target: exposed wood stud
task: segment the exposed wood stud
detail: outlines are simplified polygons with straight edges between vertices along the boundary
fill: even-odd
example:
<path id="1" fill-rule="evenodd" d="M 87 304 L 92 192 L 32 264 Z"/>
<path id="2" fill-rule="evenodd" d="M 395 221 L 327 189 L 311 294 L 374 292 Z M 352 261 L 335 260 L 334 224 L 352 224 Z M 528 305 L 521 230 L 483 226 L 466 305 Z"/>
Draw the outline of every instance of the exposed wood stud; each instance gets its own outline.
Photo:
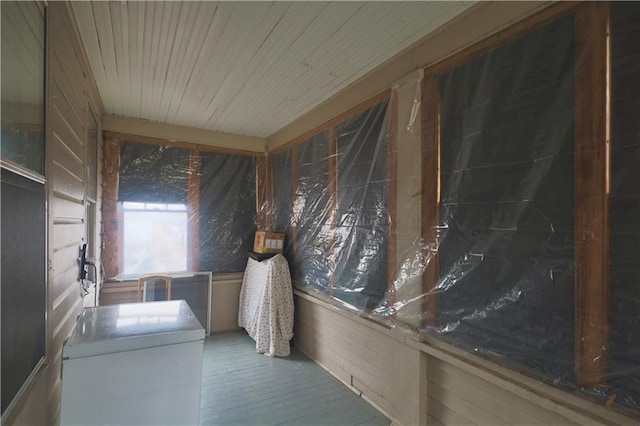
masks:
<path id="1" fill-rule="evenodd" d="M 298 213 L 295 208 L 296 204 L 299 175 L 298 164 L 298 146 L 293 146 L 291 150 L 291 192 L 292 215 L 293 219 L 291 225 L 291 238 L 292 256 L 294 260 L 297 254 L 298 232 L 298 225 L 299 219 L 297 215 Z"/>
<path id="2" fill-rule="evenodd" d="M 102 264 L 104 268 L 106 278 L 117 276 L 120 272 L 119 249 L 120 229 L 118 209 L 118 173 L 120 166 L 120 140 L 113 137 L 104 137 L 103 166 L 103 193 L 102 208 L 103 227 L 102 236 L 102 247 L 107 249 L 102 251 Z"/>
<path id="3" fill-rule="evenodd" d="M 586 2 L 577 9 L 575 30 L 576 34 L 575 101 L 574 105 L 575 117 L 575 245 L 575 333 L 576 378 L 579 386 L 596 387 L 604 382 L 608 353 L 609 303 L 608 262 L 609 242 L 607 176 L 607 123 L 608 119 L 607 96 L 608 30 L 609 8 L 608 3 Z"/>
<path id="4" fill-rule="evenodd" d="M 200 181 L 202 165 L 202 158 L 199 151 L 194 149 L 190 151 L 189 163 L 188 194 L 188 221 L 187 244 L 189 256 L 188 264 L 191 271 L 200 271 Z"/>

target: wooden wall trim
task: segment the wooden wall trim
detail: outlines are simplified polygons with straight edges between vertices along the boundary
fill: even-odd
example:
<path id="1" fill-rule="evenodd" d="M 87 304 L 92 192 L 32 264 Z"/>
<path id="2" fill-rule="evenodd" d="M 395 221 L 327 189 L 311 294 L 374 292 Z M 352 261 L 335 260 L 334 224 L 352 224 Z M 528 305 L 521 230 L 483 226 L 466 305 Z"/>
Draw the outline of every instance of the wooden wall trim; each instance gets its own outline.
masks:
<path id="1" fill-rule="evenodd" d="M 120 231 L 118 205 L 118 190 L 120 162 L 120 140 L 112 136 L 107 136 L 104 138 L 103 159 L 102 192 L 102 263 L 106 278 L 117 276 L 120 272 L 120 252 L 119 247 Z"/>
<path id="2" fill-rule="evenodd" d="M 608 3 L 586 2 L 577 9 L 575 30 L 576 34 L 575 113 L 575 245 L 575 350 L 577 383 L 581 386 L 594 387 L 603 383 L 607 364 L 609 316 L 609 297 L 608 268 L 609 244 L 607 176 L 608 167 L 607 102 L 608 25 L 609 11 Z"/>
<path id="3" fill-rule="evenodd" d="M 188 236 L 189 266 L 191 271 L 200 271 L 200 181 L 202 165 L 202 158 L 199 151 L 195 150 L 191 150 L 189 160 L 188 197 Z"/>
<path id="4" fill-rule="evenodd" d="M 152 137 L 121 133 L 109 131 L 104 131 L 104 137 L 116 138 L 122 141 L 126 141 L 138 143 L 157 145 L 196 150 L 203 152 L 210 152 L 253 157 L 264 157 L 264 153 L 250 151 L 237 149 L 213 146 L 206 145 L 189 142 L 177 141 Z"/>
<path id="5" fill-rule="evenodd" d="M 440 181 L 439 96 L 438 79 L 436 75 L 428 75 L 423 79 L 422 92 L 422 136 L 423 140 L 421 157 L 422 195 L 422 226 L 421 251 L 425 269 L 422 278 L 423 295 L 424 295 L 422 307 L 423 317 L 423 326 L 435 326 L 438 318 L 438 294 L 434 292 L 439 279 L 438 252 L 440 236 L 438 230 L 440 202 Z"/>

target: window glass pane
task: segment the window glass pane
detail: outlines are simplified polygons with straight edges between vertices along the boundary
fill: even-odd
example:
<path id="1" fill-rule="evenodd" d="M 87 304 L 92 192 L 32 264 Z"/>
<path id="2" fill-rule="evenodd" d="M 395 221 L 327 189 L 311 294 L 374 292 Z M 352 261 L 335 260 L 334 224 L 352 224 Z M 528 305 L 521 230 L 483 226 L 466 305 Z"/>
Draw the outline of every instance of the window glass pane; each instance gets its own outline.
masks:
<path id="1" fill-rule="evenodd" d="M 187 270 L 187 211 L 178 212 L 160 211 L 132 211 L 124 210 L 124 235 L 123 274 L 134 274 L 158 272 L 174 272 Z"/>
<path id="2" fill-rule="evenodd" d="M 1 1 L 0 5 L 1 21 L 1 60 L 2 64 L 1 83 L 1 108 L 2 112 L 0 153 L 2 158 L 39 174 L 44 175 L 44 84 L 45 80 L 44 47 L 44 8 L 42 2 Z"/>

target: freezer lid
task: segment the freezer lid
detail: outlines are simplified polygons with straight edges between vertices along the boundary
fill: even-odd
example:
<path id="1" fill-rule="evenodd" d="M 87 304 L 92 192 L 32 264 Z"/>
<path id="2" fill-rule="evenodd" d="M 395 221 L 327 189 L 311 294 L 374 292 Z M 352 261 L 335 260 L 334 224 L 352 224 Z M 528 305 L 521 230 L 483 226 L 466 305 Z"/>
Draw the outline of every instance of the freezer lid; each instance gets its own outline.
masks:
<path id="1" fill-rule="evenodd" d="M 162 346 L 194 341 L 203 340 L 205 333 L 200 323 L 184 300 L 135 303 L 87 308 L 83 309 L 72 334 L 64 344 L 63 353 L 63 359 L 77 358 L 119 352 Z"/>

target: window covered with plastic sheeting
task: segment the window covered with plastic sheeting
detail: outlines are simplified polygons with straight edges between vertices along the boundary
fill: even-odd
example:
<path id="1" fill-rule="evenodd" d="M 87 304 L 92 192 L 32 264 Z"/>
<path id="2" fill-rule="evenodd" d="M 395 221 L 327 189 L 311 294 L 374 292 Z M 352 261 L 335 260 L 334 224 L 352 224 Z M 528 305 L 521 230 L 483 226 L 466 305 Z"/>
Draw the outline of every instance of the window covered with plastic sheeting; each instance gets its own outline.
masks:
<path id="1" fill-rule="evenodd" d="M 329 146 L 328 133 L 325 131 L 306 140 L 293 148 L 295 172 L 296 176 L 291 223 L 294 229 L 295 243 L 295 253 L 293 259 L 294 278 L 297 282 L 314 287 L 324 292 L 328 291 L 331 273 L 330 261 L 332 238 L 330 216 L 328 187 L 329 183 Z"/>
<path id="2" fill-rule="evenodd" d="M 573 381 L 574 212 L 574 118 L 574 24 L 572 16 L 562 19 L 439 76 L 440 100 L 440 173 L 441 179 L 440 226 L 445 229 L 439 243 L 439 331 L 468 347 L 494 354 L 563 382 Z"/>
<path id="3" fill-rule="evenodd" d="M 346 303 L 362 308 L 374 308 L 382 301 L 387 289 L 387 247 L 389 231 L 389 217 L 387 211 L 387 193 L 388 189 L 387 160 L 388 138 L 386 125 L 387 103 L 383 103 L 343 122 L 336 126 L 337 150 L 337 225 L 335 235 L 335 273 L 334 296 Z"/>
<path id="4" fill-rule="evenodd" d="M 201 155 L 201 171 L 199 191 L 200 261 L 200 270 L 220 272 L 243 272 L 247 263 L 247 253 L 252 250 L 254 233 L 256 229 L 256 162 L 254 157 L 204 152 Z"/>
<path id="5" fill-rule="evenodd" d="M 610 250 L 611 310 L 610 359 L 608 373 L 611 394 L 615 394 L 619 403 L 631 407 L 640 408 L 640 187 L 640 2 L 616 2 L 611 4 L 611 112 L 610 197 L 609 201 L 610 215 Z"/>
<path id="6" fill-rule="evenodd" d="M 213 147 L 141 137 L 108 133 L 105 139 L 103 205 L 103 242 L 108 249 L 103 251 L 102 261 L 106 276 L 112 279 L 134 279 L 143 274 L 160 272 L 209 271 L 216 273 L 244 272 L 256 229 L 256 198 L 257 158 L 263 154 L 220 149 Z"/>

